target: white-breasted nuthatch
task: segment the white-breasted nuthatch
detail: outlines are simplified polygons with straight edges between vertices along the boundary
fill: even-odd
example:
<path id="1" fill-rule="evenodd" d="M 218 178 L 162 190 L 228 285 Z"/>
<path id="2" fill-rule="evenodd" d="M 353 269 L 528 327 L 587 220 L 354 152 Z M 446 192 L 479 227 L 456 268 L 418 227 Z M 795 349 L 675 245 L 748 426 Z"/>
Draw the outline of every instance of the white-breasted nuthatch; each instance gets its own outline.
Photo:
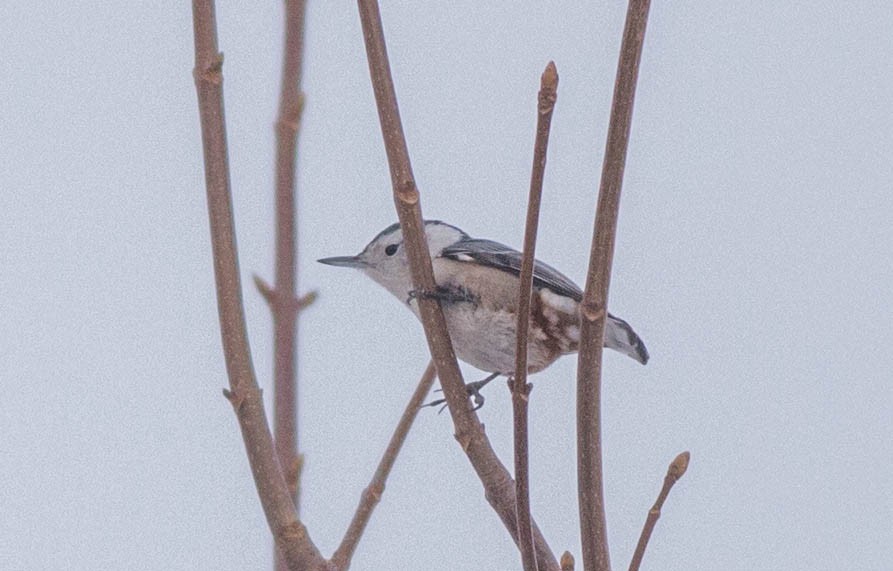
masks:
<path id="1" fill-rule="evenodd" d="M 472 393 L 479 397 L 477 390 L 498 375 L 512 376 L 514 372 L 519 281 L 522 253 L 494 241 L 472 238 L 460 229 L 440 221 L 425 221 L 425 229 L 437 290 L 423 294 L 439 299 L 457 358 L 491 374 L 487 379 L 470 385 Z M 528 348 L 528 372 L 535 373 L 547 367 L 560 356 L 577 352 L 580 338 L 579 307 L 583 292 L 574 282 L 550 266 L 536 260 L 534 270 Z M 379 233 L 358 255 L 326 258 L 317 261 L 329 265 L 359 269 L 407 305 L 418 316 L 418 293 L 414 292 L 400 224 L 396 222 Z M 608 313 L 603 344 L 645 365 L 649 357 L 645 345 L 627 322 Z"/>

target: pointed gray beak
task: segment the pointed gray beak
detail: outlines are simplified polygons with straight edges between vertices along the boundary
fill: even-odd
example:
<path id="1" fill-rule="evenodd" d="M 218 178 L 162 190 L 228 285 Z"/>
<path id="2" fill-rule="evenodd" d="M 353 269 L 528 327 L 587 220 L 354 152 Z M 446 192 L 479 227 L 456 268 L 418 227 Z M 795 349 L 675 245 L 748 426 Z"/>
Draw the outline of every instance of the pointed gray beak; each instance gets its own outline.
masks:
<path id="1" fill-rule="evenodd" d="M 340 256 L 336 257 L 325 258 L 317 260 L 320 263 L 333 266 L 355 268 L 361 268 L 365 266 L 366 262 L 358 256 Z"/>

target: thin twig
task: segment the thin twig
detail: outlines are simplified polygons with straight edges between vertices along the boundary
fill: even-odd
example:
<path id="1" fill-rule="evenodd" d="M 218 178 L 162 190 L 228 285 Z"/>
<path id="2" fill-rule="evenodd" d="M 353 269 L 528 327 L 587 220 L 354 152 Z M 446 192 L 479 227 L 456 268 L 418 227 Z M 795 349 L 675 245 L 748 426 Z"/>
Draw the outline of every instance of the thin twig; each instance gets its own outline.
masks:
<path id="1" fill-rule="evenodd" d="M 670 464 L 664 479 L 662 488 L 653 506 L 649 511 L 634 554 L 629 567 L 629 571 L 638 571 L 644 555 L 648 542 L 659 517 L 664 503 L 670 491 L 674 485 L 686 472 L 690 459 L 690 453 L 686 451 L 679 454 Z"/>
<path id="2" fill-rule="evenodd" d="M 515 377 L 510 383 L 512 391 L 514 438 L 515 479 L 519 546 L 524 571 L 537 571 L 537 564 L 531 525 L 528 439 L 528 400 L 532 386 L 527 382 L 528 339 L 536 240 L 551 120 L 557 95 L 558 74 L 554 62 L 549 62 L 541 77 L 541 86 L 538 96 L 538 117 L 521 267 L 519 276 L 520 286 L 517 324 Z"/>
<path id="3" fill-rule="evenodd" d="M 358 0 L 358 4 L 375 98 L 390 169 L 395 203 L 404 238 L 414 288 L 419 291 L 431 291 L 435 285 L 422 219 L 419 194 L 412 172 L 390 71 L 377 0 Z M 485 496 L 513 537 L 517 542 L 517 526 L 514 487 L 511 477 L 494 452 L 475 413 L 471 409 L 446 326 L 442 311 L 437 301 L 420 296 L 419 310 L 428 343 L 454 424 L 456 437 L 471 462 L 485 489 Z M 558 570 L 558 562 L 534 523 L 534 540 L 537 550 L 537 558 L 546 569 Z"/>
<path id="4" fill-rule="evenodd" d="M 297 428 L 297 375 L 296 348 L 297 320 L 301 305 L 296 292 L 296 262 L 297 256 L 295 195 L 296 181 L 297 140 L 303 108 L 303 95 L 300 88 L 303 62 L 304 27 L 306 7 L 306 0 L 284 0 L 284 43 L 280 89 L 279 114 L 275 127 L 277 144 L 276 159 L 276 212 L 275 295 L 269 297 L 274 327 L 274 437 L 280 464 L 285 471 L 286 481 L 295 506 L 296 514 L 300 515 L 299 483 L 301 460 Z M 275 550 L 275 569 L 285 571 L 285 563 L 280 552 Z"/>
<path id="5" fill-rule="evenodd" d="M 214 0 L 193 0 L 193 12 L 195 47 L 195 77 L 201 123 L 207 193 L 220 327 L 230 390 L 224 392 L 232 404 L 239 423 L 258 493 L 271 531 L 290 569 L 325 569 L 327 564 L 309 537 L 306 529 L 297 517 L 291 497 L 279 464 L 263 406 L 262 397 L 254 375 L 243 312 L 230 187 L 222 94 L 222 55 L 218 52 Z"/>
<path id="6" fill-rule="evenodd" d="M 339 571 L 344 571 L 349 568 L 354 553 L 368 522 L 384 491 L 386 481 L 411 427 L 426 396 L 430 391 L 436 376 L 436 370 L 432 361 L 430 362 L 407 405 L 372 478 L 368 486 L 363 492 L 357 509 L 341 543 L 330 560 Z"/>
<path id="7" fill-rule="evenodd" d="M 600 409 L 601 387 L 601 364 L 610 277 L 616 231 L 620 195 L 629 137 L 635 90 L 645 31 L 650 0 L 630 0 L 620 53 L 601 179 L 597 211 L 584 297 L 581 306 L 581 336 L 578 363 L 577 388 L 578 489 L 583 567 L 585 571 L 610 571 L 603 487 Z"/>
<path id="8" fill-rule="evenodd" d="M 267 303 L 271 306 L 276 303 L 285 303 L 285 307 L 299 313 L 314 303 L 318 297 L 318 291 L 312 290 L 297 298 L 290 296 L 283 300 L 276 299 L 276 291 L 265 281 L 257 275 L 253 275 L 253 280 L 257 289 Z"/>

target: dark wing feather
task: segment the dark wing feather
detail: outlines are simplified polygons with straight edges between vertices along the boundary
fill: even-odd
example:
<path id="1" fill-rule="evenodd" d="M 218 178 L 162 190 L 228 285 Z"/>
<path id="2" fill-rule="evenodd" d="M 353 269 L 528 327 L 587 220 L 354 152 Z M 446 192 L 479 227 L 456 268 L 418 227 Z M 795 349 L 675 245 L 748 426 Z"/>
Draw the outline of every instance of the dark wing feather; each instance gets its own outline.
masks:
<path id="1" fill-rule="evenodd" d="M 441 253 L 442 257 L 462 262 L 474 262 L 508 272 L 516 275 L 520 275 L 522 253 L 514 249 L 494 241 L 481 239 L 465 239 L 445 248 Z M 535 262 L 533 280 L 536 287 L 547 288 L 560 295 L 569 297 L 579 302 L 582 298 L 582 291 L 574 282 L 552 267 L 537 260 Z"/>

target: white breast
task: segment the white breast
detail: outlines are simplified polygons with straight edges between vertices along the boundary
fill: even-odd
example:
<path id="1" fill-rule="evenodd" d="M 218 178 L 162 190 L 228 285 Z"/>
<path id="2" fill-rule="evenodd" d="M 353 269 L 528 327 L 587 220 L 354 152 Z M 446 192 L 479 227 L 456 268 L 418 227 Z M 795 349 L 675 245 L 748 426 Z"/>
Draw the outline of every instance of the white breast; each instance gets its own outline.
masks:
<path id="1" fill-rule="evenodd" d="M 514 373 L 516 336 L 517 304 L 519 285 L 518 278 L 506 272 L 481 266 L 471 267 L 466 263 L 436 258 L 433 262 L 436 283 L 441 286 L 462 288 L 476 296 L 476 302 L 447 302 L 442 305 L 453 346 L 458 358 L 486 372 L 498 372 L 508 375 Z M 546 336 L 543 330 L 531 324 L 528 347 L 528 369 L 532 372 L 541 370 L 559 356 L 544 343 Z M 417 303 L 413 300 L 410 305 L 418 317 Z"/>

